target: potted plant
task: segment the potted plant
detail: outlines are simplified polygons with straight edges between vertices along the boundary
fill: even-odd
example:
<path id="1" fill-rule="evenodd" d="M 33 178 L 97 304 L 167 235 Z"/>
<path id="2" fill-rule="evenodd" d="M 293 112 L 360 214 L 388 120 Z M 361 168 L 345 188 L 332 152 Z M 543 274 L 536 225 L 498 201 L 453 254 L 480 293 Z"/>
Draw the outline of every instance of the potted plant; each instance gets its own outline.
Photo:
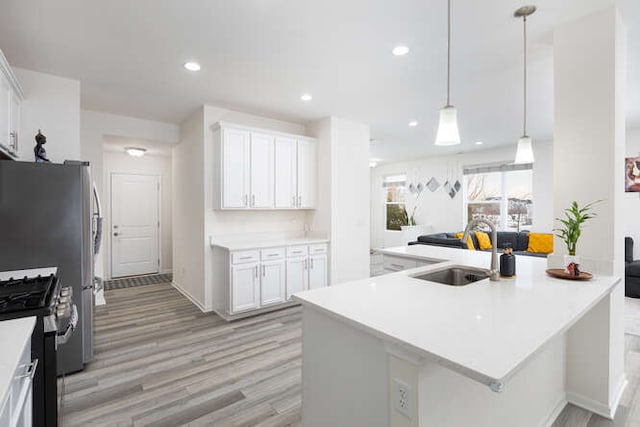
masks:
<path id="1" fill-rule="evenodd" d="M 582 227 L 586 221 L 597 216 L 592 207 L 601 200 L 598 200 L 581 207 L 574 200 L 569 208 L 564 209 L 565 218 L 555 218 L 563 225 L 559 228 L 555 228 L 556 236 L 562 239 L 566 246 L 568 253 L 564 255 L 564 260 L 565 272 L 569 274 L 576 275 L 580 274 L 579 268 L 580 260 L 578 255 L 576 255 L 576 247 L 582 231 Z"/>

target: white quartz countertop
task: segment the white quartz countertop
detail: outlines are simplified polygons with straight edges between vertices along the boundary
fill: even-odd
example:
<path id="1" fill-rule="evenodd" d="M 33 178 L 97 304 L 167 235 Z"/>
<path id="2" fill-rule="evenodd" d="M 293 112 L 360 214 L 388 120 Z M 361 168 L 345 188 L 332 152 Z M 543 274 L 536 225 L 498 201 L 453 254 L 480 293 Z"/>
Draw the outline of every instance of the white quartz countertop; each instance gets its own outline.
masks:
<path id="1" fill-rule="evenodd" d="M 219 239 L 212 238 L 210 242 L 211 246 L 223 248 L 230 251 L 257 249 L 277 247 L 288 246 L 313 244 L 324 243 L 328 243 L 329 239 L 322 237 L 294 237 L 288 238 L 282 237 L 278 238 L 244 237 L 243 238 L 231 239 Z"/>
<path id="2" fill-rule="evenodd" d="M 0 343 L 2 343 L 2 351 L 0 351 L 0 406 L 5 401 L 21 355 L 24 348 L 34 329 L 36 317 L 26 317 L 24 318 L 0 321 Z"/>
<path id="3" fill-rule="evenodd" d="M 543 348 L 547 342 L 565 331 L 608 294 L 620 281 L 619 277 L 595 276 L 591 281 L 571 281 L 553 278 L 546 275 L 546 258 L 516 256 L 517 278 L 491 282 L 486 279 L 464 286 L 450 286 L 417 279 L 410 276 L 455 264 L 485 268 L 489 267 L 491 253 L 423 245 L 414 245 L 378 251 L 384 254 L 427 260 L 448 260 L 440 263 L 400 272 L 298 293 L 293 296 L 305 306 L 317 309 L 412 352 L 418 357 L 433 361 L 487 385 L 496 382 L 505 382 L 531 357 Z"/>

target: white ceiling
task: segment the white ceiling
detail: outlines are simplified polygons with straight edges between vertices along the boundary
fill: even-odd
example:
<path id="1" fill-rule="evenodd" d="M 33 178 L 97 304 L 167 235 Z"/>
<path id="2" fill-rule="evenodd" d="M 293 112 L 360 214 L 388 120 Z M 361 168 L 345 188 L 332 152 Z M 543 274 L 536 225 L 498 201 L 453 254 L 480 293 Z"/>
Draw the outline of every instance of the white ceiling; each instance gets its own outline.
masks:
<path id="1" fill-rule="evenodd" d="M 483 148 L 514 142 L 521 133 L 522 22 L 512 17 L 513 10 L 526 3 L 521 0 L 453 0 L 452 103 L 458 107 L 463 146 L 446 149 L 433 147 L 438 112 L 445 98 L 446 0 L 218 0 L 55 0 L 0 0 L 0 46 L 12 65 L 81 80 L 83 108 L 176 123 L 180 122 L 200 105 L 206 103 L 298 122 L 311 121 L 330 114 L 370 124 L 372 132 L 372 156 L 388 161 L 431 154 L 473 150 L 475 140 L 485 141 Z M 530 135 L 537 140 L 552 138 L 552 61 L 551 30 L 560 23 L 608 6 L 614 0 L 538 0 L 538 12 L 530 19 L 529 104 Z M 640 68 L 640 1 L 621 0 L 619 4 L 629 27 L 629 124 L 640 127 Z M 399 42 L 409 45 L 412 53 L 404 57 L 392 57 L 390 49 Z M 194 74 L 183 69 L 182 64 L 190 59 L 200 62 L 203 70 Z M 311 103 L 300 102 L 299 95 L 307 92 L 313 95 Z M 415 128 L 409 128 L 406 123 L 415 119 L 421 123 Z"/>

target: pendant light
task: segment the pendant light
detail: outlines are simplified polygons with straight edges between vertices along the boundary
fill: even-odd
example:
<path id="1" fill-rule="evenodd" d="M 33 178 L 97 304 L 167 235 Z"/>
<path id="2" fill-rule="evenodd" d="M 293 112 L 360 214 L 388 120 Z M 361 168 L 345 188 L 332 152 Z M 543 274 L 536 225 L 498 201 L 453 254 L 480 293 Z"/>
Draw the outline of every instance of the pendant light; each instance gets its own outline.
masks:
<path id="1" fill-rule="evenodd" d="M 451 0 L 448 0 L 448 9 L 447 38 L 447 96 L 446 105 L 440 110 L 439 123 L 435 144 L 441 146 L 447 146 L 461 144 L 457 120 L 457 111 L 455 107 L 450 104 L 450 89 L 451 39 Z"/>
<path id="2" fill-rule="evenodd" d="M 534 157 L 531 138 L 527 134 L 527 36 L 526 27 L 527 17 L 533 14 L 536 10 L 536 6 L 524 6 L 514 11 L 514 16 L 518 18 L 523 18 L 524 59 L 524 93 L 523 124 L 523 134 L 518 141 L 515 162 L 517 164 L 527 164 L 534 163 Z"/>

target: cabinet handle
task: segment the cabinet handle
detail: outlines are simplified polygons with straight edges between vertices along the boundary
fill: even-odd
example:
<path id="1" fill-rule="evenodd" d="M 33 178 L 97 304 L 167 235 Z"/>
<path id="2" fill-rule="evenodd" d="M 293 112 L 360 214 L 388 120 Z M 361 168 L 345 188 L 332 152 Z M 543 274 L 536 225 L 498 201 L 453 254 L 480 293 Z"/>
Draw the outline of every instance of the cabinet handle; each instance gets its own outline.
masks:
<path id="1" fill-rule="evenodd" d="M 252 195 L 252 199 L 251 206 L 254 207 L 255 207 L 255 203 L 256 197 L 255 195 Z"/>
<path id="2" fill-rule="evenodd" d="M 304 261 L 304 269 L 307 270 L 308 270 L 308 261 L 306 258 Z"/>
<path id="3" fill-rule="evenodd" d="M 32 381 L 35 375 L 38 363 L 38 359 L 34 359 L 31 363 L 20 366 L 26 368 L 25 372 L 22 374 L 17 376 L 16 378 L 30 378 Z"/>
<path id="4" fill-rule="evenodd" d="M 255 272 L 255 278 L 258 278 L 258 266 L 255 266 L 254 270 Z"/>
<path id="5" fill-rule="evenodd" d="M 250 259 L 254 257 L 251 256 L 243 256 L 245 257 L 240 257 L 241 260 Z"/>
<path id="6" fill-rule="evenodd" d="M 296 195 L 292 196 L 292 206 L 295 207 L 296 207 L 296 196 L 294 196 Z"/>
<path id="7" fill-rule="evenodd" d="M 302 196 L 298 196 L 298 207 L 299 209 L 302 205 Z"/>
<path id="8" fill-rule="evenodd" d="M 310 268 L 313 269 L 314 267 L 313 258 L 310 258 Z"/>
<path id="9" fill-rule="evenodd" d="M 405 268 L 405 266 L 398 264 L 397 264 L 391 263 L 393 264 L 389 264 L 393 267 L 403 269 Z"/>
<path id="10" fill-rule="evenodd" d="M 245 194 L 243 198 L 243 205 L 246 207 L 248 203 L 248 196 Z"/>
<path id="11" fill-rule="evenodd" d="M 262 276 L 264 277 L 266 274 L 266 270 L 265 265 L 262 265 Z"/>

